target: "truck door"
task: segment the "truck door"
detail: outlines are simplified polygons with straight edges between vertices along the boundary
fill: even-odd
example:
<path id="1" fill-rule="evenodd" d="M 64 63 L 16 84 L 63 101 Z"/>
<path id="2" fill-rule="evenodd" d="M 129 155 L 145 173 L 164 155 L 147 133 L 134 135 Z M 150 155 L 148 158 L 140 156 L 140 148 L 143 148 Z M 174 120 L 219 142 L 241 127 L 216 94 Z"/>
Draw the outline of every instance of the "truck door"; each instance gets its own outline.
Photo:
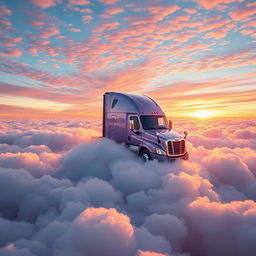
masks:
<path id="1" fill-rule="evenodd" d="M 133 114 L 129 114 L 127 118 L 127 138 L 126 142 L 129 148 L 134 151 L 138 151 L 141 145 L 142 141 L 142 131 L 140 122 L 138 116 Z"/>

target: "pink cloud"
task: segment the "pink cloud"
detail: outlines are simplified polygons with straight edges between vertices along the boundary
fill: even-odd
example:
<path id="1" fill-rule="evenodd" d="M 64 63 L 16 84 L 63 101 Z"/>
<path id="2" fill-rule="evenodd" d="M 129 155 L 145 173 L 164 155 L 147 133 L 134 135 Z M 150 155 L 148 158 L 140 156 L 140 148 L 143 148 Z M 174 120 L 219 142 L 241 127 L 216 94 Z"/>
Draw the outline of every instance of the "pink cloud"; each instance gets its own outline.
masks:
<path id="1" fill-rule="evenodd" d="M 198 10 L 187 8 L 185 8 L 184 11 L 190 14 L 195 14 L 197 11 Z"/>
<path id="2" fill-rule="evenodd" d="M 215 182 L 223 184 L 228 184 L 233 186 L 238 189 L 243 189 L 247 186 L 255 181 L 255 177 L 246 164 L 242 161 L 240 157 L 232 154 L 228 154 L 223 155 L 221 151 L 216 151 L 208 157 L 203 161 L 206 168 L 214 178 Z"/>
<path id="3" fill-rule="evenodd" d="M 59 0 L 29 0 L 31 3 L 37 6 L 44 8 L 48 8 L 54 6 L 59 3 Z"/>
<path id="4" fill-rule="evenodd" d="M 69 30 L 73 32 L 81 32 L 81 30 L 76 28 L 70 28 Z"/>
<path id="5" fill-rule="evenodd" d="M 175 12 L 180 9 L 180 7 L 176 5 L 169 5 L 165 6 L 155 6 L 147 8 L 148 11 L 153 14 L 158 14 L 164 18 L 165 17 Z"/>
<path id="6" fill-rule="evenodd" d="M 139 250 L 139 255 L 137 256 L 169 256 L 169 254 L 164 254 L 156 252 L 149 251 L 145 251 Z"/>
<path id="7" fill-rule="evenodd" d="M 219 39 L 223 38 L 227 35 L 228 31 L 229 31 L 235 26 L 232 24 L 229 25 L 221 27 L 218 28 L 206 33 L 206 34 L 202 37 L 206 39 L 211 38 Z"/>
<path id="8" fill-rule="evenodd" d="M 94 12 L 90 9 L 86 8 L 85 8 L 72 7 L 73 12 L 74 11 L 77 11 L 81 13 L 83 13 L 90 14 Z"/>
<path id="9" fill-rule="evenodd" d="M 142 25 L 154 23 L 157 23 L 161 21 L 167 16 L 175 12 L 180 9 L 180 7 L 176 5 L 171 5 L 167 6 L 161 5 L 157 5 L 159 6 L 154 6 L 145 8 L 141 8 L 138 10 L 136 11 L 146 11 L 149 13 L 147 14 L 133 15 L 126 17 L 126 21 L 127 20 L 131 21 L 132 24 L 137 25 Z"/>
<path id="10" fill-rule="evenodd" d="M 255 202 L 251 200 L 247 200 L 242 202 L 236 201 L 226 204 L 222 204 L 219 202 L 212 202 L 206 198 L 201 197 L 188 205 L 187 212 L 187 220 L 192 227 L 190 235 L 190 238 L 195 237 L 194 242 L 198 242 L 196 247 L 191 244 L 192 255 L 197 255 L 201 253 L 204 255 L 221 255 L 225 251 L 229 251 L 230 254 L 237 256 L 241 254 L 240 250 L 244 250 L 244 254 L 252 255 L 250 250 L 246 249 L 244 243 L 248 242 L 247 246 L 253 246 L 253 239 L 249 242 L 246 237 L 246 235 L 239 227 L 252 225 L 255 214 Z M 232 241 L 236 241 L 239 243 L 234 245 Z M 214 239 L 214 247 L 212 243 Z M 233 246 L 229 245 L 233 244 Z"/>
<path id="11" fill-rule="evenodd" d="M 90 1 L 86 0 L 68 0 L 69 3 L 73 5 L 86 5 L 90 4 Z"/>
<path id="12" fill-rule="evenodd" d="M 118 22 L 110 22 L 108 23 L 104 23 L 101 25 L 95 28 L 94 31 L 98 33 L 102 33 L 104 31 L 109 30 L 113 30 L 118 28 L 121 24 Z"/>
<path id="13" fill-rule="evenodd" d="M 255 15 L 256 11 L 256 7 L 254 6 L 253 6 L 249 8 L 241 8 L 237 10 L 233 11 L 232 11 L 229 13 L 233 20 L 239 21 L 250 17 L 254 15 Z"/>
<path id="14" fill-rule="evenodd" d="M 0 54 L 1 57 L 18 57 L 22 55 L 22 51 L 21 50 L 17 48 L 5 47 Z"/>
<path id="15" fill-rule="evenodd" d="M 45 22 L 41 21 L 37 21 L 36 20 L 28 22 L 32 25 L 37 27 L 41 27 L 41 26 L 45 25 Z"/>
<path id="16" fill-rule="evenodd" d="M 234 2 L 238 2 L 235 0 L 199 0 L 198 2 L 206 9 L 210 9 L 215 8 L 219 5 L 225 4 L 229 4 Z M 243 0 L 239 0 L 240 3 Z"/>
<path id="17" fill-rule="evenodd" d="M 223 138 L 224 136 L 222 132 L 222 130 L 216 129 L 209 129 L 211 130 L 207 130 L 201 134 L 204 135 L 202 136 L 213 138 Z"/>
<path id="18" fill-rule="evenodd" d="M 123 12 L 124 10 L 124 9 L 120 7 L 118 8 L 107 9 L 106 12 L 108 15 L 113 15 L 118 14 Z"/>
<path id="19" fill-rule="evenodd" d="M 253 29 L 244 29 L 239 32 L 244 35 L 249 35 L 255 33 L 255 30 Z"/>
<path id="20" fill-rule="evenodd" d="M 10 37 L 7 35 L 3 35 L 2 38 L 0 38 L 1 45 L 10 47 L 15 46 L 23 40 L 23 38 L 19 37 Z"/>
<path id="21" fill-rule="evenodd" d="M 3 17 L 1 18 L 0 19 L 0 24 L 4 25 L 5 27 L 6 25 L 8 30 L 8 26 L 11 26 L 12 24 L 9 20 L 4 17 Z"/>
<path id="22" fill-rule="evenodd" d="M 255 218 L 256 214 L 255 191 L 256 180 L 251 171 L 255 169 L 256 152 L 248 147 L 248 141 L 242 146 L 233 148 L 219 147 L 207 150 L 202 145 L 195 147 L 189 143 L 191 157 L 189 161 L 167 163 L 161 164 L 157 162 L 142 163 L 123 146 L 102 138 L 72 147 L 78 144 L 95 129 L 101 130 L 101 119 L 86 119 L 69 121 L 65 119 L 53 120 L 37 120 L 1 120 L 0 125 L 0 202 L 2 242 L 7 245 L 0 248 L 0 253 L 4 255 L 11 251 L 16 255 L 33 250 L 33 254 L 40 255 L 43 247 L 57 255 L 65 254 L 106 255 L 128 256 L 133 255 L 145 256 L 200 255 L 208 256 L 217 255 L 255 255 Z M 256 123 L 254 119 L 237 119 L 196 120 L 188 119 L 175 120 L 175 128 L 182 130 L 184 126 L 189 127 L 197 136 L 206 135 L 208 140 L 224 135 L 227 139 L 235 141 L 238 134 L 233 131 L 255 131 Z M 182 83 L 177 83 L 176 87 L 171 86 L 170 95 Z M 189 81 L 186 88 L 194 87 Z M 98 250 L 98 240 L 103 241 Z M 48 225 L 38 225 L 42 221 Z M 35 247 L 35 242 L 41 245 Z M 23 110 L 25 115 L 28 110 Z"/>
<path id="23" fill-rule="evenodd" d="M 63 252 L 67 250 L 65 247 L 69 248 L 73 248 L 73 252 L 77 251 L 83 254 L 93 255 L 96 247 L 97 247 L 98 255 L 104 255 L 107 251 L 112 253 L 108 255 L 133 255 L 136 250 L 136 244 L 134 236 L 134 230 L 130 222 L 129 217 L 116 211 L 116 209 L 94 208 L 88 208 L 80 214 L 72 224 L 69 231 L 60 238 L 59 245 Z M 77 239 L 74 239 L 74 234 L 83 242 L 77 243 Z M 97 240 L 105 241 L 99 246 L 97 246 Z"/>
<path id="24" fill-rule="evenodd" d="M 33 176 L 38 177 L 59 166 L 59 161 L 60 155 L 53 153 L 42 153 L 42 156 L 31 152 L 24 152 L 22 153 L 19 152 L 15 153 L 4 153 L 0 154 L 0 166 L 6 168 L 11 168 L 16 169 L 23 168 L 29 171 Z"/>
<path id="25" fill-rule="evenodd" d="M 39 37 L 44 38 L 44 39 L 48 38 L 52 36 L 58 35 L 61 32 L 57 29 L 59 28 L 48 26 L 50 27 L 46 27 L 42 29 L 44 30 L 40 33 Z"/>
<path id="26" fill-rule="evenodd" d="M 102 3 L 110 5 L 108 4 L 115 4 L 119 2 L 121 0 L 96 0 Z"/>
<path id="27" fill-rule="evenodd" d="M 86 23 L 90 23 L 93 18 L 91 17 L 93 16 L 86 15 L 82 17 L 82 22 Z"/>
<path id="28" fill-rule="evenodd" d="M 12 15 L 12 11 L 6 7 L 3 3 L 0 3 L 0 15 Z"/>
<path id="29" fill-rule="evenodd" d="M 246 139 L 244 140 L 249 139 L 256 139 L 256 131 L 244 130 L 240 131 L 237 131 L 236 133 L 236 137 L 239 139 Z"/>

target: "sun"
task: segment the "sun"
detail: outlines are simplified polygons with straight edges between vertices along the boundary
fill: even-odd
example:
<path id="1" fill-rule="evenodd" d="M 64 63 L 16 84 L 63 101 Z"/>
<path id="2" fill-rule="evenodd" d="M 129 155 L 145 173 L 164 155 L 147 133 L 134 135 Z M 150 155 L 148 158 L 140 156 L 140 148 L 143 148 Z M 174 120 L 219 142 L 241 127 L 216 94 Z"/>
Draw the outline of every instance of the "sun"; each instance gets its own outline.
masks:
<path id="1" fill-rule="evenodd" d="M 207 110 L 202 110 L 192 113 L 192 115 L 198 118 L 210 118 L 214 116 L 214 115 L 213 111 Z"/>

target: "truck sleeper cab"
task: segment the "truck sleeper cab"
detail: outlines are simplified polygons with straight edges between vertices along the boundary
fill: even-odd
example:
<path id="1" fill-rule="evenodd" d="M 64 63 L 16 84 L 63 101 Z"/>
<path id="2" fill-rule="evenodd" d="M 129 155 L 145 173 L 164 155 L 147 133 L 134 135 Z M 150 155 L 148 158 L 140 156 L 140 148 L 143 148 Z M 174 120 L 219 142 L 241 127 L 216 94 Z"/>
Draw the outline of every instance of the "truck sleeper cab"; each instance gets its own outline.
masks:
<path id="1" fill-rule="evenodd" d="M 152 99 L 150 97 L 130 94 L 126 94 L 114 92 L 106 92 L 103 97 L 103 136 L 111 139 L 119 143 L 123 143 L 138 155 L 145 161 L 155 159 L 161 161 L 168 160 L 172 160 L 177 158 L 188 159 L 188 154 L 186 146 L 185 138 L 176 132 L 172 130 L 172 125 L 171 121 L 168 122 L 164 113 L 158 104 Z"/>

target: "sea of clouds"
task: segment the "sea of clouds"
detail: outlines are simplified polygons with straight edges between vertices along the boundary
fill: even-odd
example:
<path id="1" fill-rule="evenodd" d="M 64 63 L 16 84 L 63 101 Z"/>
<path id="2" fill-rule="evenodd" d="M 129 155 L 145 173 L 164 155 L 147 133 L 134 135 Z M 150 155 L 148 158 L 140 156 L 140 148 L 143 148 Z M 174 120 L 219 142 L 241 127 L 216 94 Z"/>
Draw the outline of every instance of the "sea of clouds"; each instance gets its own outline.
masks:
<path id="1" fill-rule="evenodd" d="M 190 161 L 179 160 L 171 163 L 159 163 L 155 161 L 144 163 L 123 146 L 106 139 L 96 139 L 100 135 L 101 125 L 100 121 L 90 120 L 67 121 L 63 120 L 1 120 L 0 125 L 0 255 L 7 256 L 162 256 L 220 256 L 224 255 L 243 256 L 255 256 L 256 247 L 256 120 L 212 119 L 214 120 L 175 120 L 174 129 L 180 132 L 189 131 L 188 142 Z"/>

